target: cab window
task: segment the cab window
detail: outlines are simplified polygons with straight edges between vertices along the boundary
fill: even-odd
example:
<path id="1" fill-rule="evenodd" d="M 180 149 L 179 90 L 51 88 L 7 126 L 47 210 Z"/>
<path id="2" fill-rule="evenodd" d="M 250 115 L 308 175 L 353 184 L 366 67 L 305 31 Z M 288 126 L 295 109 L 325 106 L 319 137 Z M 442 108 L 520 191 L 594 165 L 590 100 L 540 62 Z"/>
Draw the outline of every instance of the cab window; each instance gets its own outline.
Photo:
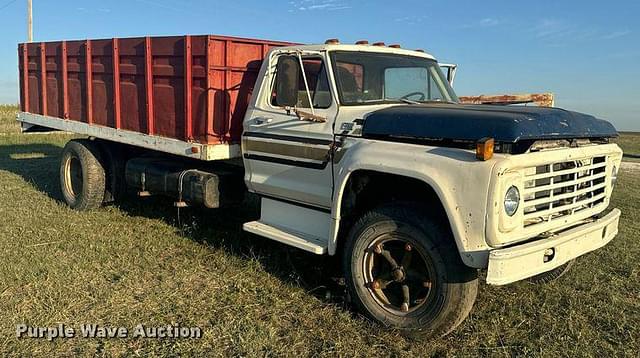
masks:
<path id="1" fill-rule="evenodd" d="M 326 68 L 321 58 L 303 58 L 302 62 L 306 76 L 313 105 L 314 108 L 325 109 L 330 107 L 332 101 Z M 301 108 L 310 108 L 303 75 L 301 70 L 298 81 L 298 101 L 296 107 Z M 277 73 L 276 80 L 272 89 L 271 104 L 277 106 L 275 93 L 275 83 L 277 80 Z"/>

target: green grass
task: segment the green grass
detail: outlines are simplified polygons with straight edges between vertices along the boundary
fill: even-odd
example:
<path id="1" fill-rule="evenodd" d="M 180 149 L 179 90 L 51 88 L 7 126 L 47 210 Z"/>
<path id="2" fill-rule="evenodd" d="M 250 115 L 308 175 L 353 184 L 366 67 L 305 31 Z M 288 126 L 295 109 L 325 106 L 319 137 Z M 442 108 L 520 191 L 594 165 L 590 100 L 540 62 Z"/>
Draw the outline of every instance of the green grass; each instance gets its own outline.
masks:
<path id="1" fill-rule="evenodd" d="M 15 119 L 16 119 L 17 109 L 16 105 L 0 105 L 0 136 L 5 136 L 8 134 L 19 133 L 20 127 Z"/>
<path id="2" fill-rule="evenodd" d="M 619 146 L 623 149 L 626 160 L 631 161 L 640 161 L 640 133 L 636 132 L 622 132 L 620 136 L 616 141 Z"/>
<path id="3" fill-rule="evenodd" d="M 522 355 L 545 356 L 636 356 L 640 349 L 640 206 L 640 178 L 637 172 L 622 172 L 612 203 L 623 210 L 619 236 L 606 247 L 580 258 L 572 271 L 556 282 L 539 287 L 523 282 L 503 287 L 481 286 L 477 302 L 469 318 L 451 336 L 431 342 L 405 339 L 395 331 L 384 330 L 351 312 L 342 301 L 343 290 L 330 279 L 334 262 L 241 232 L 241 224 L 257 215 L 255 200 L 249 198 L 243 206 L 229 212 L 194 209 L 182 210 L 180 227 L 176 222 L 177 214 L 170 201 L 153 198 L 141 200 L 133 199 L 121 205 L 79 214 L 63 205 L 58 187 L 58 156 L 69 135 L 18 135 L 13 110 L 4 110 L 0 125 L 5 134 L 0 136 L 0 327 L 0 352 L 22 356 L 81 355 L 153 355 L 204 354 L 252 356 L 505 356 Z M 203 328 L 204 336 L 197 340 L 117 339 L 60 339 L 52 341 L 15 338 L 15 328 L 19 322 L 43 327 L 63 323 L 73 326 L 89 323 L 132 327 L 139 323 L 154 325 L 175 323 Z"/>

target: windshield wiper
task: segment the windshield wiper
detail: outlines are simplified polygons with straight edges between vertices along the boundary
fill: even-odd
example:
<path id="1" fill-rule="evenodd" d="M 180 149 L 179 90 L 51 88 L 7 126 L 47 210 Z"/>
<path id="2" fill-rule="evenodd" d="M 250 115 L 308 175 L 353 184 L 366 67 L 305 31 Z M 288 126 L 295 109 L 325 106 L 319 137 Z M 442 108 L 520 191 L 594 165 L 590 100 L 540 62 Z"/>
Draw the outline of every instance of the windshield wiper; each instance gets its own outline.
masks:
<path id="1" fill-rule="evenodd" d="M 441 103 L 454 104 L 458 104 L 457 102 L 446 100 L 439 99 L 437 100 L 424 100 L 419 102 L 422 103 Z"/>
<path id="2" fill-rule="evenodd" d="M 405 98 L 401 98 L 397 99 L 405 103 L 410 104 L 420 104 L 420 102 L 412 100 Z"/>
<path id="3" fill-rule="evenodd" d="M 358 100 L 357 103 L 360 104 L 368 104 L 372 103 L 376 104 L 377 103 L 381 104 L 388 103 L 396 103 L 401 100 L 397 99 L 369 99 L 367 100 Z"/>

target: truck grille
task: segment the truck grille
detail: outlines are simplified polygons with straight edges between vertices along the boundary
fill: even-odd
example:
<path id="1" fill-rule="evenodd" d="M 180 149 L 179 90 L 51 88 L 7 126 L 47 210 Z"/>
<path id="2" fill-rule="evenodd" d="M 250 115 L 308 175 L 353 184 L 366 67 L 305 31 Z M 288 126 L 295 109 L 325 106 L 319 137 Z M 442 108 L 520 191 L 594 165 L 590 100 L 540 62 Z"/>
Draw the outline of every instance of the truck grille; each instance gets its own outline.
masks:
<path id="1" fill-rule="evenodd" d="M 578 160 L 552 163 L 526 168 L 524 182 L 524 228 L 532 228 L 536 225 L 563 219 L 578 212 L 601 205 L 605 204 L 606 194 L 607 156 L 597 156 Z"/>

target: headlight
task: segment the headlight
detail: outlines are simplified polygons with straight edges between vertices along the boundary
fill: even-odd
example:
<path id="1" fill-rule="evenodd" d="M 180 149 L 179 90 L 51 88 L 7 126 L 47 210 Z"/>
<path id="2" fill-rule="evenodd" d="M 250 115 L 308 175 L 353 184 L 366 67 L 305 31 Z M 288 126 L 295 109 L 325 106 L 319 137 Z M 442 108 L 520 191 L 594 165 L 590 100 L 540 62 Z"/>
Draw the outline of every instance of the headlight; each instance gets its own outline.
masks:
<path id="1" fill-rule="evenodd" d="M 616 166 L 614 165 L 612 169 L 611 179 L 612 187 L 612 189 L 615 185 L 617 181 L 618 170 Z"/>
<path id="2" fill-rule="evenodd" d="M 505 211 L 508 216 L 513 216 L 516 212 L 519 206 L 520 199 L 520 195 L 519 191 L 516 186 L 512 186 L 507 190 L 504 201 L 504 205 Z"/>

